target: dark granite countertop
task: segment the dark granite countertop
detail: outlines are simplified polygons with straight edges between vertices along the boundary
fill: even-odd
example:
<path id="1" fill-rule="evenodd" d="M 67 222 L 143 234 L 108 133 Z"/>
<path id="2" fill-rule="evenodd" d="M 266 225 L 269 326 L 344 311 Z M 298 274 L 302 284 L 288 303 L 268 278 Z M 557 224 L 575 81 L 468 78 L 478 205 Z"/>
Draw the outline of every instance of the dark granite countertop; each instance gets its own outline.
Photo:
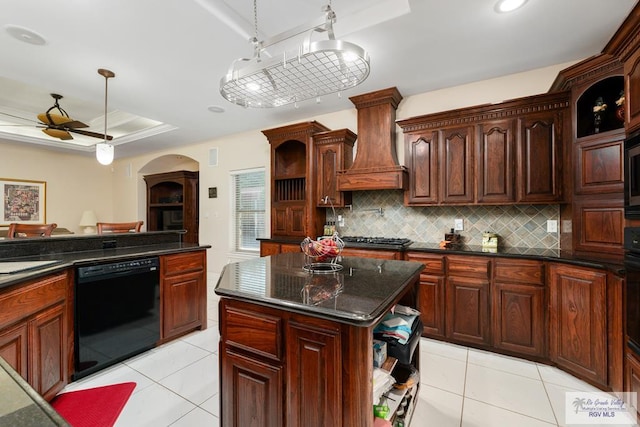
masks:
<path id="1" fill-rule="evenodd" d="M 622 256 L 619 260 L 605 258 L 601 259 L 580 257 L 566 251 L 555 249 L 516 247 L 507 248 L 501 247 L 494 251 L 490 251 L 480 246 L 466 245 L 453 249 L 440 248 L 439 243 L 421 242 L 414 242 L 404 248 L 395 248 L 400 252 L 406 252 L 411 251 L 433 253 L 445 255 L 450 254 L 494 256 L 533 259 L 545 261 L 555 261 L 575 265 L 594 268 L 602 268 L 617 274 L 624 274 L 624 269 Z M 345 247 L 349 247 L 376 250 L 389 250 L 390 248 L 384 245 L 369 244 L 363 243 L 353 244 L 345 243 Z M 288 243 L 293 244 L 300 243 L 300 239 L 280 238 L 260 238 L 261 241 L 272 241 L 278 243 Z"/>
<path id="2" fill-rule="evenodd" d="M 152 256 L 206 249 L 211 246 L 205 245 L 199 245 L 181 242 L 175 233 L 139 233 L 139 235 L 73 237 L 24 239 L 13 241 L 3 241 L 0 245 L 0 262 L 41 261 L 47 261 L 52 260 L 57 262 L 42 267 L 10 274 L 0 274 L 0 289 L 60 271 L 70 267 Z M 103 249 L 103 242 L 108 242 L 110 247 L 114 241 L 116 247 Z"/>
<path id="3" fill-rule="evenodd" d="M 5 360 L 0 357 L 0 394 L 2 397 L 0 400 L 0 426 L 43 427 L 70 426 L 40 395 L 38 395 L 26 382 Z"/>
<path id="4" fill-rule="evenodd" d="M 214 291 L 220 296 L 243 300 L 359 326 L 370 326 L 377 322 L 388 309 L 390 304 L 415 280 L 424 267 L 423 263 L 351 257 L 342 257 L 341 265 L 343 269 L 335 273 L 312 274 L 303 269 L 305 258 L 302 253 L 285 253 L 226 265 Z"/>

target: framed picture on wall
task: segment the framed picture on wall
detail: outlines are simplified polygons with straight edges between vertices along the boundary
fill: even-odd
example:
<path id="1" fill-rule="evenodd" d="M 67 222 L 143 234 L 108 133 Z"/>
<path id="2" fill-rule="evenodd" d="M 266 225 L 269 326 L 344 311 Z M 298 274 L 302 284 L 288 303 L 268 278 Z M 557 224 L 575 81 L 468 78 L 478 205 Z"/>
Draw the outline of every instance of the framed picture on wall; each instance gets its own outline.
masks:
<path id="1" fill-rule="evenodd" d="M 0 220 L 0 225 L 7 225 L 11 223 L 36 224 L 42 224 L 46 223 L 46 182 L 42 181 L 17 180 L 4 178 L 0 178 L 0 189 L 3 201 L 2 210 L 2 217 Z"/>

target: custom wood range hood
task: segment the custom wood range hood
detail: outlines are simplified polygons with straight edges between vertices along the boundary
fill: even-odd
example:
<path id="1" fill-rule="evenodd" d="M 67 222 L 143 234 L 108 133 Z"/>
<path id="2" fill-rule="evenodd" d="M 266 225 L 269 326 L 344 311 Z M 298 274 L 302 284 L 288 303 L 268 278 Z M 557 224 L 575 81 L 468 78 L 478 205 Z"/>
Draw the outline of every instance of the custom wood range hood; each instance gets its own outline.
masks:
<path id="1" fill-rule="evenodd" d="M 395 144 L 396 134 L 395 126 L 396 109 L 402 98 L 397 88 L 393 87 L 349 98 L 358 110 L 358 135 L 356 156 L 350 169 L 338 171 L 337 182 L 337 191 L 406 189 L 408 174 L 406 168 L 398 163 Z"/>

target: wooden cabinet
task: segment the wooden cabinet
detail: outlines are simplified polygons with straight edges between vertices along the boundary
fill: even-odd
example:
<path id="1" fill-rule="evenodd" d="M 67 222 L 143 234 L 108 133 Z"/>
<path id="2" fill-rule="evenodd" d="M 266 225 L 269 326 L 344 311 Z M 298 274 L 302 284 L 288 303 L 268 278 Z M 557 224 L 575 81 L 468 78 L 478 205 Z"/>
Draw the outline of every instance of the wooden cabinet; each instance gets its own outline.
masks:
<path id="1" fill-rule="evenodd" d="M 310 121 L 262 131 L 269 141 L 271 148 L 271 237 L 285 237 L 290 236 L 301 237 L 322 235 L 325 218 L 325 210 L 316 206 L 320 198 L 314 178 L 318 170 L 317 160 L 313 142 L 313 135 L 330 130 L 318 122 Z"/>
<path id="2" fill-rule="evenodd" d="M 561 71 L 551 90 L 571 90 L 572 107 L 571 133 L 572 137 L 572 162 L 574 166 L 572 205 L 562 215 L 561 220 L 573 220 L 572 240 L 563 246 L 564 250 L 573 251 L 580 256 L 590 256 L 618 258 L 623 254 L 624 202 L 624 176 L 623 143 L 625 136 L 624 123 L 616 113 L 618 100 L 623 92 L 624 85 L 623 68 L 617 57 L 603 54 L 588 59 Z M 594 112 L 599 104 L 603 104 L 607 107 Z"/>
<path id="3" fill-rule="evenodd" d="M 624 392 L 637 393 L 635 401 L 626 402 L 632 407 L 635 408 L 637 413 L 640 407 L 638 397 L 640 394 L 640 362 L 631 350 L 627 350 L 624 366 Z"/>
<path id="4" fill-rule="evenodd" d="M 409 206 L 471 204 L 480 205 L 556 203 L 564 202 L 566 192 L 564 188 L 565 177 L 564 158 L 565 142 L 568 138 L 565 131 L 569 109 L 570 92 L 557 92 L 512 100 L 497 104 L 472 107 L 416 117 L 397 122 L 405 134 L 405 164 L 409 166 L 409 185 L 405 195 L 405 204 Z"/>
<path id="5" fill-rule="evenodd" d="M 515 120 L 494 121 L 478 125 L 477 162 L 478 171 L 477 192 L 477 201 L 481 203 L 502 202 L 503 203 L 515 201 L 514 175 Z"/>
<path id="6" fill-rule="evenodd" d="M 260 255 L 261 257 L 279 254 L 282 253 L 291 253 L 301 252 L 300 243 L 285 243 L 269 241 L 264 241 L 260 241 Z"/>
<path id="7" fill-rule="evenodd" d="M 633 54 L 624 60 L 625 89 L 626 97 L 625 107 L 626 127 L 628 132 L 632 133 L 640 128 L 640 46 L 636 45 Z"/>
<path id="8" fill-rule="evenodd" d="M 384 250 L 368 249 L 347 247 L 342 250 L 341 256 L 346 256 L 383 259 L 395 260 L 400 260 L 404 257 L 401 252 L 390 250 Z"/>
<path id="9" fill-rule="evenodd" d="M 542 262 L 532 260 L 508 259 L 494 260 L 494 272 L 492 286 L 492 326 L 493 346 L 514 353 L 542 358 L 546 356 L 546 335 L 545 284 L 544 267 Z"/>
<path id="10" fill-rule="evenodd" d="M 568 114 L 568 108 L 559 110 L 552 110 L 540 113 L 529 113 L 518 119 L 517 160 L 516 174 L 517 178 L 517 202 L 522 203 L 543 203 L 562 202 L 564 198 L 563 181 L 563 171 L 569 167 L 564 161 L 563 148 L 565 118 Z"/>
<path id="11" fill-rule="evenodd" d="M 417 252 L 408 252 L 406 255 L 406 260 L 411 261 L 421 262 L 425 265 L 425 269 L 421 273 L 417 292 L 418 296 L 418 308 L 424 327 L 423 336 L 430 337 L 442 338 L 446 336 L 445 323 L 445 258 L 442 256 Z"/>
<path id="12" fill-rule="evenodd" d="M 447 338 L 464 343 L 471 343 L 486 346 L 491 343 L 490 318 L 490 297 L 489 267 L 491 262 L 488 258 L 476 257 L 450 256 L 447 260 L 446 301 L 446 331 Z"/>
<path id="13" fill-rule="evenodd" d="M 196 329 L 205 329 L 207 324 L 206 309 L 206 252 L 190 252 L 161 256 L 161 293 L 162 315 L 161 340 L 166 341 Z"/>
<path id="14" fill-rule="evenodd" d="M 607 301 L 606 291 L 607 283 L 607 276 L 605 272 L 598 270 L 559 264 L 549 264 L 549 301 L 550 319 L 549 354 L 551 361 L 566 370 L 598 384 L 607 385 L 607 323 L 606 319 Z"/>
<path id="15" fill-rule="evenodd" d="M 313 137 L 313 143 L 315 147 L 315 155 L 317 162 L 317 172 L 315 178 L 317 199 L 315 204 L 319 207 L 327 207 L 332 204 L 335 207 L 344 207 L 351 203 L 351 192 L 346 192 L 338 191 L 337 186 L 337 177 L 338 171 L 347 169 L 353 164 L 353 148 L 357 135 L 348 129 L 341 129 L 339 130 L 316 133 Z M 324 198 L 328 197 L 331 203 Z"/>
<path id="16" fill-rule="evenodd" d="M 70 372 L 70 354 L 73 330 L 71 323 L 70 305 L 68 301 L 70 293 L 70 280 L 67 271 L 35 280 L 21 285 L 13 290 L 4 291 L 0 296 L 0 305 L 2 309 L 0 313 L 0 354 L 41 396 L 50 401 L 67 384 Z"/>
<path id="17" fill-rule="evenodd" d="M 198 243 L 199 229 L 199 222 L 198 218 L 199 210 L 198 194 L 199 182 L 199 172 L 183 171 L 170 172 L 143 176 L 147 186 L 147 230 L 151 231 L 168 230 L 187 230 L 182 240 L 187 243 Z"/>

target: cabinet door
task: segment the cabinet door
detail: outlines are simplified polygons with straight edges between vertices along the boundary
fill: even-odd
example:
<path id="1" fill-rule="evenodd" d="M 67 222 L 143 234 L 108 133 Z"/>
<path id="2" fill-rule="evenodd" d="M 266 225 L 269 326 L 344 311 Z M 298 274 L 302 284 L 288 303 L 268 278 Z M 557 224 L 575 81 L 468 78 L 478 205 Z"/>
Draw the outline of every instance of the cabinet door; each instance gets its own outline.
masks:
<path id="1" fill-rule="evenodd" d="M 550 359 L 565 369 L 603 385 L 607 385 L 607 347 L 606 310 L 606 273 L 602 271 L 565 265 L 550 264 L 550 341 Z"/>
<path id="2" fill-rule="evenodd" d="M 261 241 L 260 244 L 260 256 L 262 257 L 279 254 L 280 252 L 280 244 L 278 243 Z"/>
<path id="3" fill-rule="evenodd" d="M 618 256 L 623 254 L 624 234 L 624 202 L 622 198 L 601 200 L 590 198 L 583 200 L 574 200 L 573 208 L 574 224 L 574 249 L 578 251 L 593 252 L 603 255 Z"/>
<path id="4" fill-rule="evenodd" d="M 432 276 L 424 274 L 420 276 L 420 281 L 418 287 L 418 296 L 420 316 L 424 326 L 423 336 L 440 337 L 444 337 L 446 333 L 445 328 L 445 278 L 442 276 Z"/>
<path id="5" fill-rule="evenodd" d="M 20 375 L 26 380 L 28 380 L 28 355 L 27 351 L 28 327 L 27 323 L 21 323 L 14 327 L 0 332 L 0 356 Z"/>
<path id="6" fill-rule="evenodd" d="M 306 233 L 305 228 L 305 218 L 306 210 L 304 206 L 295 206 L 288 208 L 287 217 L 288 222 L 287 227 L 288 235 L 292 236 L 296 236 L 305 237 Z"/>
<path id="7" fill-rule="evenodd" d="M 518 202 L 548 202 L 561 201 L 563 196 L 561 186 L 562 178 L 561 143 L 562 115 L 552 112 L 530 115 L 519 119 L 518 132 L 519 138 L 517 142 L 518 150 L 517 172 L 518 180 Z"/>
<path id="8" fill-rule="evenodd" d="M 272 235 L 287 235 L 287 220 L 288 220 L 287 216 L 288 212 L 286 207 L 277 206 L 272 208 Z"/>
<path id="9" fill-rule="evenodd" d="M 640 362 L 632 352 L 629 349 L 625 358 L 625 369 L 624 392 L 637 393 L 635 401 L 627 402 L 631 407 L 635 408 L 637 413 L 639 406 L 637 397 L 640 396 Z"/>
<path id="10" fill-rule="evenodd" d="M 493 328 L 492 333 L 494 346 L 505 350 L 527 355 L 541 357 L 545 356 L 545 344 L 544 287 L 535 285 L 512 283 L 505 283 L 495 282 L 492 289 Z"/>
<path id="11" fill-rule="evenodd" d="M 201 318 L 201 312 L 200 307 L 205 285 L 204 275 L 203 271 L 197 271 L 166 277 L 162 281 L 162 290 L 163 294 L 162 301 L 163 306 L 162 315 L 162 339 L 168 339 L 179 335 L 190 330 L 200 327 L 207 320 Z"/>
<path id="12" fill-rule="evenodd" d="M 488 280 L 476 278 L 458 277 L 449 276 L 447 280 L 446 297 L 446 325 L 447 337 L 458 341 L 484 345 L 490 343 L 490 327 L 489 284 Z"/>
<path id="13" fill-rule="evenodd" d="M 575 192 L 578 194 L 588 194 L 621 193 L 624 191 L 624 180 L 623 161 L 624 149 L 623 145 L 624 139 L 624 133 L 612 139 L 601 140 L 577 143 L 575 147 L 576 153 L 575 176 Z"/>
<path id="14" fill-rule="evenodd" d="M 625 95 L 626 115 L 625 126 L 628 134 L 640 127 L 640 49 L 638 49 L 629 59 L 625 61 L 624 67 L 625 81 Z"/>
<path id="15" fill-rule="evenodd" d="M 264 362 L 233 351 L 222 344 L 221 369 L 221 425 L 232 427 L 259 426 L 268 427 L 280 427 L 284 425 L 283 414 L 283 391 L 284 387 L 282 370 L 281 366 Z"/>
<path id="16" fill-rule="evenodd" d="M 478 126 L 479 136 L 477 146 L 477 201 L 480 203 L 513 202 L 515 198 L 514 189 L 514 153 L 513 155 L 515 120 L 504 120 L 485 123 Z"/>
<path id="17" fill-rule="evenodd" d="M 68 376 L 67 362 L 67 327 L 66 304 L 59 303 L 41 312 L 29 322 L 29 345 L 30 359 L 28 377 L 33 388 L 47 400 L 50 400 L 65 387 Z"/>
<path id="18" fill-rule="evenodd" d="M 437 174 L 438 154 L 437 146 L 438 140 L 438 136 L 437 132 L 425 132 L 427 133 L 414 135 L 410 134 L 406 135 L 405 150 L 405 164 L 407 165 L 409 176 L 409 187 L 405 194 L 405 204 L 410 205 L 437 204 L 438 200 L 438 178 Z"/>
<path id="19" fill-rule="evenodd" d="M 342 373 L 340 332 L 332 322 L 318 322 L 314 327 L 291 320 L 287 328 L 287 376 L 286 411 L 288 415 L 286 426 L 291 427 L 313 427 L 336 426 L 342 425 L 342 388 L 341 377 Z"/>
<path id="20" fill-rule="evenodd" d="M 440 165 L 439 176 L 442 183 L 442 193 L 440 199 L 442 203 L 469 203 L 474 201 L 474 192 L 473 188 L 474 174 L 473 147 L 473 127 L 447 129 L 440 132 L 440 139 L 442 148 L 439 153 Z"/>

